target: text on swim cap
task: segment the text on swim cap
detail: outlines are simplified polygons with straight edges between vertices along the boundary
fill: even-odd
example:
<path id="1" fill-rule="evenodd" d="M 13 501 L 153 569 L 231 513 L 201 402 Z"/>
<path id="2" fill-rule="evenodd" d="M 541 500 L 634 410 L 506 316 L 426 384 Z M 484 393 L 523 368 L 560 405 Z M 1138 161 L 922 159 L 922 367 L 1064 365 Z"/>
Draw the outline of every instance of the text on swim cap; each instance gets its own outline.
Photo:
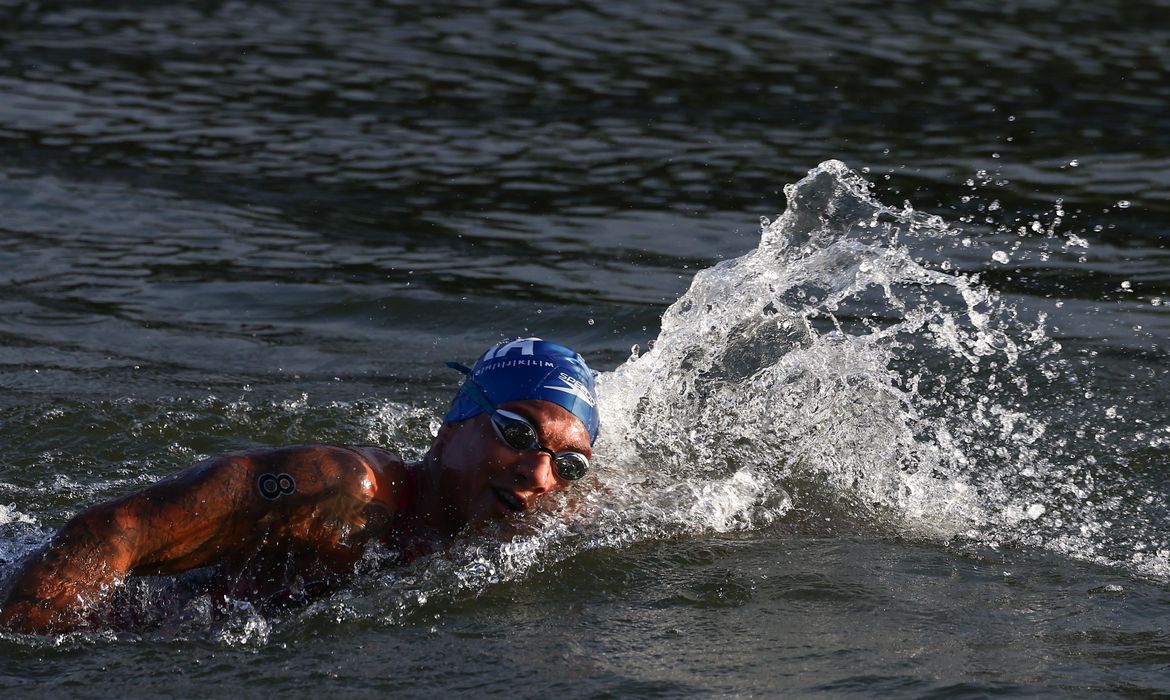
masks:
<path id="1" fill-rule="evenodd" d="M 498 347 L 494 351 L 490 351 L 484 358 L 485 360 L 496 359 L 506 355 L 513 350 L 517 349 L 521 349 L 521 355 L 526 355 L 530 356 L 534 354 L 534 342 L 542 340 L 539 338 L 532 337 L 530 338 L 517 339 Z"/>
<path id="2" fill-rule="evenodd" d="M 583 384 L 575 378 L 562 372 L 558 375 L 558 379 L 565 383 L 565 387 L 552 386 L 546 385 L 543 388 L 562 392 L 576 396 L 588 404 L 591 408 L 595 406 L 595 400 L 591 391 Z"/>

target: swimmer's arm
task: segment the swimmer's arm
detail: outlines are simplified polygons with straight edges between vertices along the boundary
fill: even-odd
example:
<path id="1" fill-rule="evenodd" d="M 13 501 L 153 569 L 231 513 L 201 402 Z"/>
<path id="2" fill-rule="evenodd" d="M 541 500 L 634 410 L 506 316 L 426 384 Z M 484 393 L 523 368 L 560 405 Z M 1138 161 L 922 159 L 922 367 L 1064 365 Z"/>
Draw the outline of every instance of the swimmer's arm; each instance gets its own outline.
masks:
<path id="1" fill-rule="evenodd" d="M 128 574 L 169 574 L 217 563 L 226 557 L 254 546 L 264 533 L 264 518 L 337 493 L 360 489 L 368 466 L 347 451 L 323 448 L 294 448 L 223 457 L 212 460 L 134 494 L 92 507 L 70 520 L 39 554 L 33 556 L 13 579 L 8 597 L 0 607 L 0 627 L 40 633 L 62 631 L 85 625 L 87 612 L 107 597 Z M 258 480 L 272 481 L 274 471 L 292 476 L 297 488 L 289 493 L 267 492 L 273 499 L 262 495 Z"/>
<path id="2" fill-rule="evenodd" d="M 130 495 L 92 507 L 72 518 L 39 553 L 33 555 L 13 579 L 9 593 L 0 610 L 0 626 L 36 633 L 65 631 L 85 625 L 87 613 L 142 563 L 155 563 L 159 572 L 197 567 L 210 561 L 217 550 L 222 550 L 247 511 L 251 467 L 226 458 L 203 464 Z"/>
<path id="3" fill-rule="evenodd" d="M 107 509 L 99 506 L 72 519 L 57 533 L 43 550 L 33 556 L 13 578 L 7 598 L 0 607 L 0 627 L 24 632 L 39 633 L 70 630 L 84 624 L 84 613 L 89 604 L 105 596 L 120 579 L 128 561 L 129 545 L 125 537 L 103 520 Z"/>

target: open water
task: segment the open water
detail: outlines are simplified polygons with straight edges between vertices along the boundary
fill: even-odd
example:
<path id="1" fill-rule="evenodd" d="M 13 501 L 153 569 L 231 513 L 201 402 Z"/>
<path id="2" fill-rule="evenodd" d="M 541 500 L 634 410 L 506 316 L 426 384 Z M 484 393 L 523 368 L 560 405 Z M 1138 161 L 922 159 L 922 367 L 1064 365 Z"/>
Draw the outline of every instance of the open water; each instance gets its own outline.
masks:
<path id="1" fill-rule="evenodd" d="M 0 29 L 0 578 L 73 513 L 229 449 L 310 441 L 373 443 L 420 456 L 459 378 L 442 361 L 469 361 L 498 338 L 533 334 L 574 345 L 604 374 L 597 477 L 510 539 L 473 538 L 403 569 L 372 564 L 347 588 L 302 610 L 278 613 L 240 604 L 225 614 L 170 581 L 136 580 L 121 595 L 148 624 L 52 638 L 0 635 L 0 689 L 16 695 L 262 697 L 281 694 L 514 697 L 1155 697 L 1170 693 L 1170 4 L 1113 0 L 806 2 L 67 2 L 1 0 Z"/>

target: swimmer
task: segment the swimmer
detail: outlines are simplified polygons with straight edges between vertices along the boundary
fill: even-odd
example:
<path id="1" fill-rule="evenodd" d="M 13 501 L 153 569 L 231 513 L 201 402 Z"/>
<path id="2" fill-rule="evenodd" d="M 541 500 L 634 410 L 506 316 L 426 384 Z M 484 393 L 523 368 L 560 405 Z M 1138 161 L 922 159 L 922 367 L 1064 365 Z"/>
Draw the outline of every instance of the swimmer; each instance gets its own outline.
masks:
<path id="1" fill-rule="evenodd" d="M 48 543 L 25 561 L 0 596 L 0 628 L 29 633 L 57 633 L 100 624 L 111 594 L 128 576 L 172 574 L 208 566 L 212 595 L 259 601 L 302 602 L 336 588 L 353 574 L 367 544 L 377 540 L 407 558 L 434 548 L 477 525 L 533 510 L 545 495 L 564 490 L 587 473 L 599 427 L 593 374 L 579 354 L 563 346 L 531 337 L 496 344 L 471 367 L 448 362 L 466 375 L 430 448 L 420 462 L 410 464 L 381 448 L 313 445 L 256 450 L 217 456 L 135 493 L 90 508 L 72 518 Z"/>

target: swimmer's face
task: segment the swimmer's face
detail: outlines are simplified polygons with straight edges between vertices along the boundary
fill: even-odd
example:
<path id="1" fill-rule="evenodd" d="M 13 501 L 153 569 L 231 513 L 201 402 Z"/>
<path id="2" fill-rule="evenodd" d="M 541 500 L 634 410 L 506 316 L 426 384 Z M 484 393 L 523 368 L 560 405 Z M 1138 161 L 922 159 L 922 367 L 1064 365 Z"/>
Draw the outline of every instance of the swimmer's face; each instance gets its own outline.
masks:
<path id="1" fill-rule="evenodd" d="M 542 496 L 566 489 L 572 482 L 560 478 L 553 467 L 551 454 L 535 449 L 516 450 L 501 440 L 493 429 L 489 415 L 482 413 L 470 419 L 442 427 L 448 434 L 439 436 L 442 443 L 438 456 L 443 515 L 449 532 L 454 533 L 466 526 L 503 518 L 534 509 Z M 592 458 L 588 431 L 579 419 L 557 404 L 540 400 L 507 402 L 497 407 L 523 416 L 536 430 L 539 443 L 553 452 L 574 451 Z"/>

